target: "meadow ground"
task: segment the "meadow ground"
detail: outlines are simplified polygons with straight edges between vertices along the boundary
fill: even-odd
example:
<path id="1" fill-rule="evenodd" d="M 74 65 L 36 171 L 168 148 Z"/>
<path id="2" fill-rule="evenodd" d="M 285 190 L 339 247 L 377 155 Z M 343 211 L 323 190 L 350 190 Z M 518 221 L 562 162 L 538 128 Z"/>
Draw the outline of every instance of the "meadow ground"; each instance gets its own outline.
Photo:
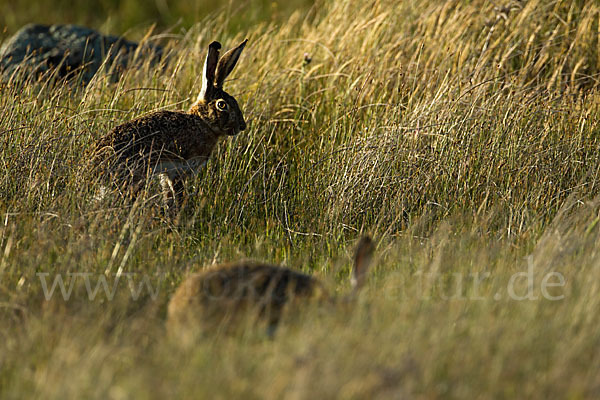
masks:
<path id="1" fill-rule="evenodd" d="M 600 397 L 600 199 L 600 95 L 598 91 L 600 6 L 594 1 L 517 0 L 495 5 L 484 0 L 362 1 L 297 2 L 297 11 L 277 3 L 233 3 L 191 26 L 200 6 L 176 2 L 139 21 L 137 13 L 101 2 L 113 15 L 72 7 L 73 20 L 128 33 L 130 39 L 159 40 L 169 48 L 169 65 L 153 66 L 143 60 L 115 83 L 104 70 L 85 88 L 53 81 L 51 77 L 27 83 L 14 79 L 0 86 L 0 398 L 570 398 Z M 186 188 L 190 200 L 186 212 L 176 221 L 163 217 L 158 200 L 150 197 L 135 203 L 115 196 L 94 202 L 101 181 L 90 169 L 85 157 L 95 141 L 115 125 L 152 110 L 188 108 L 197 93 L 206 45 L 217 38 L 226 48 L 246 37 L 250 42 L 226 87 L 239 99 L 250 128 L 220 145 L 205 169 Z M 357 238 L 368 231 L 378 243 L 373 274 L 351 310 L 312 306 L 285 321 L 273 339 L 251 326 L 235 335 L 209 334 L 183 346 L 164 334 L 167 301 L 185 275 L 215 263 L 247 257 L 285 265 L 318 275 L 332 292 L 342 295 L 349 290 L 350 255 Z M 41 5 L 13 8 L 3 16 L 9 34 L 25 18 L 53 18 Z M 177 12 L 188 18 L 172 29 Z M 247 10 L 258 10 L 252 19 L 243 19 Z M 155 17 L 161 24 L 146 36 Z"/>

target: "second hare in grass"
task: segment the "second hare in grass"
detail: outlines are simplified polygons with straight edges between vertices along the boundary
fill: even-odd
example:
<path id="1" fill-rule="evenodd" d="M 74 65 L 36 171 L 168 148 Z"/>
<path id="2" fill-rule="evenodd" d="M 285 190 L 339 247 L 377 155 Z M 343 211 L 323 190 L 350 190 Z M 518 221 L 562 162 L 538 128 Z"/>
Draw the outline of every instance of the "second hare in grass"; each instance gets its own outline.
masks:
<path id="1" fill-rule="evenodd" d="M 288 268 L 257 262 L 241 261 L 235 263 L 217 266 L 189 276 L 178 288 L 168 304 L 168 330 L 184 330 L 195 323 L 200 324 L 202 330 L 213 327 L 226 327 L 242 316 L 252 313 L 266 322 L 269 329 L 275 329 L 287 307 L 314 299 L 323 300 L 329 302 L 333 300 L 319 280 L 312 276 Z M 374 245 L 370 237 L 363 237 L 357 245 L 351 282 L 355 293 L 364 285 L 374 249 Z"/>
<path id="2" fill-rule="evenodd" d="M 222 89 L 227 76 L 232 72 L 247 42 L 245 40 L 219 58 L 220 42 L 212 42 L 209 46 L 204 65 L 202 79 L 202 88 L 196 101 L 188 111 L 160 111 L 149 114 L 117 126 L 101 139 L 95 149 L 94 159 L 118 186 L 121 190 L 125 188 L 127 192 L 135 194 L 143 187 L 147 177 L 159 175 L 163 193 L 169 192 L 176 198 L 183 188 L 182 181 L 186 176 L 194 173 L 207 162 L 220 137 L 233 136 L 246 129 L 246 123 L 237 100 Z"/>

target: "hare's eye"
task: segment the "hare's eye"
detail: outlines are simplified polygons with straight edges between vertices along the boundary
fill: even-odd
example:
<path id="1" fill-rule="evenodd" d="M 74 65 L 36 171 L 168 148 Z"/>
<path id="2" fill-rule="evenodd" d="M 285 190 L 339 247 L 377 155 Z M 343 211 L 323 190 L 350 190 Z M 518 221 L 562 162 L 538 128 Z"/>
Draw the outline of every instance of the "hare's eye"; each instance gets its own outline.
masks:
<path id="1" fill-rule="evenodd" d="M 217 99 L 216 105 L 217 109 L 221 111 L 225 111 L 227 108 L 227 104 L 223 99 L 219 99 L 218 101 Z"/>

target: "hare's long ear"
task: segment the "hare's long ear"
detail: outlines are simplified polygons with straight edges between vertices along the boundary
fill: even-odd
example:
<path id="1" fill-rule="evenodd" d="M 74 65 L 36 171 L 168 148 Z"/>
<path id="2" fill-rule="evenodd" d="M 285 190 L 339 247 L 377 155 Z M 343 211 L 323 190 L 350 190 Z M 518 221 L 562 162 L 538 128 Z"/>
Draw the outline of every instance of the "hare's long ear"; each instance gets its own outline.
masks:
<path id="1" fill-rule="evenodd" d="M 372 257 L 374 250 L 374 245 L 372 239 L 368 236 L 363 236 L 360 240 L 356 248 L 354 263 L 353 273 L 351 282 L 352 286 L 355 291 L 359 289 L 364 285 L 371 262 Z"/>
<path id="2" fill-rule="evenodd" d="M 210 100 L 214 87 L 215 72 L 219 58 L 219 52 L 221 45 L 218 41 L 213 41 L 209 46 L 206 58 L 203 69 L 202 82 L 202 88 L 196 102 L 197 103 Z"/>
<path id="3" fill-rule="evenodd" d="M 248 40 L 248 38 L 242 42 L 235 48 L 230 50 L 222 56 L 223 57 L 219 60 L 216 72 L 215 86 L 220 89 L 222 89 L 225 80 L 227 76 L 231 73 L 235 66 Z"/>

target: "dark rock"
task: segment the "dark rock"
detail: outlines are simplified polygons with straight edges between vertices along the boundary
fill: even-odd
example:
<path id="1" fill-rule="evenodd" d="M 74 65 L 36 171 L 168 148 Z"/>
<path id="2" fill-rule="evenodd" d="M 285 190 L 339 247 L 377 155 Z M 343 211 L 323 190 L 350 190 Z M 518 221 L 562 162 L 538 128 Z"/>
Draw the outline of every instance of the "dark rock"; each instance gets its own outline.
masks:
<path id="1" fill-rule="evenodd" d="M 149 56 L 154 61 L 158 61 L 162 54 L 162 47 L 153 45 L 144 44 L 142 48 L 136 43 L 117 36 L 107 36 L 89 28 L 73 25 L 49 25 L 29 24 L 20 29 L 17 33 L 4 43 L 0 51 L 0 71 L 4 77 L 11 76 L 16 72 L 25 71 L 24 77 L 37 77 L 55 69 L 60 78 L 80 77 L 83 83 L 89 82 L 105 60 L 111 69 L 118 72 L 127 66 L 136 56 L 136 51 L 141 60 Z"/>

